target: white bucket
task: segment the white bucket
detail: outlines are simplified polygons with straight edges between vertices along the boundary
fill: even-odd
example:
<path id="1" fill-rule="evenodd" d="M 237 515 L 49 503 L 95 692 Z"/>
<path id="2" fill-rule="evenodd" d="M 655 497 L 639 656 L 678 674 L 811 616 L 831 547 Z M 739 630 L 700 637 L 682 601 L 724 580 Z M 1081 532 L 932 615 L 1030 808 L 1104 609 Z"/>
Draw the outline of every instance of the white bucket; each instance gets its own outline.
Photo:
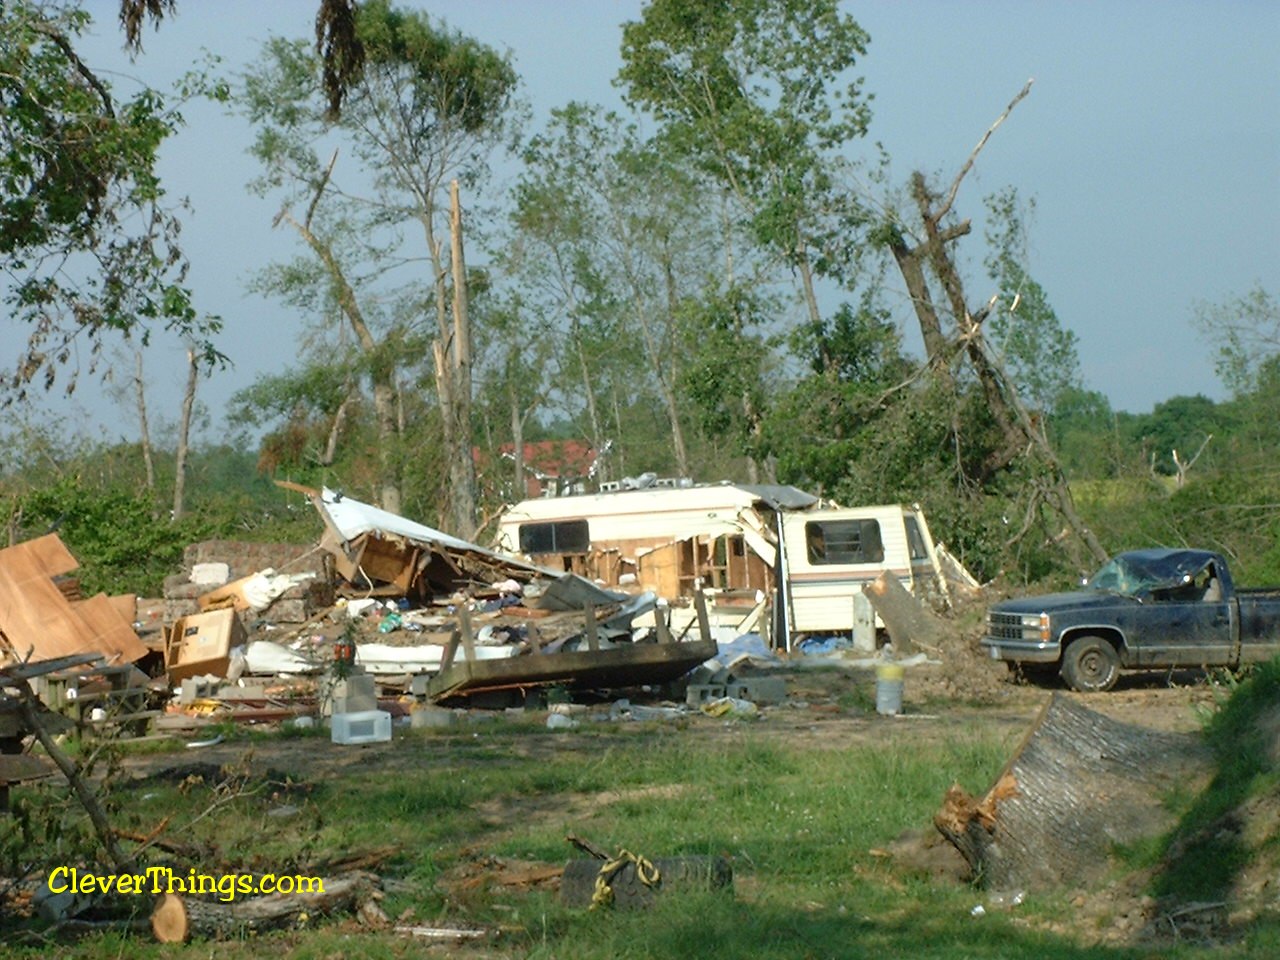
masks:
<path id="1" fill-rule="evenodd" d="M 876 666 L 876 712 L 885 715 L 895 715 L 901 712 L 904 682 L 904 669 L 900 664 L 889 663 Z"/>

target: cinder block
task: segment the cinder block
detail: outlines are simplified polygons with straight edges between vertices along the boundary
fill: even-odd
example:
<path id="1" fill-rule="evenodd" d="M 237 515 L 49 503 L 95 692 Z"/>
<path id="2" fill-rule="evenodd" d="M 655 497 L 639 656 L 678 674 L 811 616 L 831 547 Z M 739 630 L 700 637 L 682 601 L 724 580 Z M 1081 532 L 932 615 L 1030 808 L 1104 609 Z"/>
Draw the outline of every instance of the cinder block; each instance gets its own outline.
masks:
<path id="1" fill-rule="evenodd" d="M 331 710 L 333 714 L 348 713 L 361 713 L 377 710 L 377 690 L 375 678 L 370 674 L 354 674 L 344 679 L 336 681 L 331 690 Z"/>
<path id="2" fill-rule="evenodd" d="M 458 718 L 452 710 L 433 706 L 423 706 L 413 710 L 410 714 L 411 729 L 444 729 L 456 726 L 458 722 Z"/>
<path id="3" fill-rule="evenodd" d="M 733 698 L 747 700 L 759 704 L 777 704 L 783 702 L 787 696 L 785 680 L 781 677 L 773 676 L 761 676 L 736 680 L 726 685 L 726 695 Z"/>
<path id="4" fill-rule="evenodd" d="M 690 684 L 686 690 L 686 704 L 692 707 L 699 707 L 704 703 L 724 697 L 727 689 L 721 684 Z"/>

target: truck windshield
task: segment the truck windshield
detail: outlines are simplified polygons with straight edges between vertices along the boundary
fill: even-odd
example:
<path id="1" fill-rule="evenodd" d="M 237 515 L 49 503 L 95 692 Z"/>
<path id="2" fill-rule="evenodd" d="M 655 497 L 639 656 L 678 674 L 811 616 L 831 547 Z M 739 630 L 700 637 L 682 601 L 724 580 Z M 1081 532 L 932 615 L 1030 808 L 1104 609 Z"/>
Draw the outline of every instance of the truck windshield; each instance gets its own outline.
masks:
<path id="1" fill-rule="evenodd" d="M 1107 561 L 1088 582 L 1089 588 L 1135 597 L 1157 590 L 1171 588 L 1191 582 L 1195 574 L 1186 565 L 1184 557 L 1154 558 L 1132 554 L 1120 554 Z"/>

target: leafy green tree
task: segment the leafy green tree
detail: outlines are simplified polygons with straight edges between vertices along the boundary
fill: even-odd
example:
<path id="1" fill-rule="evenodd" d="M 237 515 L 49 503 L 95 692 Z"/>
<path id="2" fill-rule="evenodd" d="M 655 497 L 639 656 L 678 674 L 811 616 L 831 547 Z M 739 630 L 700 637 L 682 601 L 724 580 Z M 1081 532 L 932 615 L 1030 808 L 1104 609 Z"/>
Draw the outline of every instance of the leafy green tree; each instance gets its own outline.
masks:
<path id="1" fill-rule="evenodd" d="M 802 326 L 791 337 L 792 351 L 807 365 L 807 373 L 782 395 L 769 415 L 765 432 L 768 451 L 777 460 L 780 479 L 832 493 L 839 488 L 848 491 L 850 479 L 875 460 L 867 452 L 878 444 L 881 432 L 893 432 L 898 423 L 887 411 L 899 400 L 898 391 L 909 388 L 915 366 L 904 354 L 900 335 L 887 310 L 877 303 L 874 291 L 867 291 L 858 307 L 843 303 L 830 318 Z M 863 489 L 857 495 L 883 499 L 886 491 Z"/>
<path id="2" fill-rule="evenodd" d="M 1185 462 L 1197 453 L 1212 435 L 1221 436 L 1227 423 L 1226 413 L 1212 400 L 1201 394 L 1175 396 L 1156 405 L 1150 414 L 1135 418 L 1132 427 L 1134 440 L 1140 445 L 1150 469 L 1163 475 L 1174 475 L 1177 471 L 1177 459 Z"/>
<path id="3" fill-rule="evenodd" d="M 1274 368 L 1274 359 L 1280 355 L 1280 305 L 1269 291 L 1259 285 L 1243 294 L 1219 304 L 1200 302 L 1195 306 L 1194 323 L 1215 348 L 1217 372 L 1225 384 L 1237 395 L 1256 389 L 1269 366 Z"/>
<path id="4" fill-rule="evenodd" d="M 851 69 L 866 51 L 868 34 L 832 0 L 655 0 L 645 7 L 641 20 L 624 24 L 621 81 L 628 101 L 655 116 L 670 144 L 690 154 L 738 200 L 754 238 L 798 273 L 811 323 L 821 320 L 815 276 L 841 277 L 848 265 L 850 228 L 863 221 L 863 213 L 839 183 L 846 169 L 839 150 L 865 134 L 870 117 L 869 103 Z"/>
<path id="5" fill-rule="evenodd" d="M 319 298 L 328 316 L 340 316 L 364 358 L 378 433 L 378 501 L 389 510 L 401 510 L 402 418 L 406 408 L 403 383 L 416 349 L 434 357 L 436 388 L 451 476 L 437 491 L 436 500 L 449 504 L 454 529 L 466 536 L 474 522 L 474 471 L 470 455 L 472 430 L 455 415 L 470 406 L 470 335 L 455 320 L 465 292 L 451 280 L 450 245 L 460 251 L 459 230 L 448 222 L 450 180 L 474 184 L 485 175 L 487 154 L 502 144 L 515 115 L 516 74 L 505 56 L 419 13 L 398 10 L 384 0 L 371 0 L 356 11 L 356 33 L 365 57 L 359 79 L 348 86 L 340 117 L 334 120 L 319 58 L 303 42 L 269 41 L 263 64 L 246 77 L 243 108 L 258 130 L 254 150 L 266 171 L 255 187 L 264 193 L 280 193 L 285 205 L 279 219 L 294 228 L 308 251 L 303 259 L 268 274 L 263 283 L 287 298 Z M 355 169 L 339 168 L 335 142 L 355 158 Z"/>
<path id="6" fill-rule="evenodd" d="M 709 216 L 706 183 L 682 158 L 640 138 L 634 126 L 599 108 L 574 102 L 555 112 L 546 132 L 532 139 L 525 152 L 526 168 L 517 188 L 515 235 L 507 261 L 524 303 L 560 333 L 564 363 L 562 382 L 572 382 L 584 408 L 585 433 L 598 450 L 609 432 L 610 412 L 640 402 L 650 390 L 667 428 L 674 469 L 686 476 L 692 472 L 684 387 L 691 350 L 703 343 L 710 313 L 695 306 L 714 291 L 717 282 L 707 265 L 721 261 L 723 234 L 713 213 Z"/>
<path id="7" fill-rule="evenodd" d="M 178 243 L 179 223 L 167 202 L 155 169 L 159 147 L 181 125 L 181 117 L 155 90 L 145 89 L 127 100 L 118 100 L 109 86 L 77 53 L 74 45 L 91 23 L 87 12 L 68 6 L 13 0 L 0 5 L 0 275 L 0 287 L 13 325 L 26 328 L 25 344 L 15 337 L 14 367 L 3 383 L 15 397 L 24 397 L 33 381 L 51 387 L 64 367 L 68 393 L 76 387 L 78 344 L 88 344 L 89 372 L 93 372 L 110 335 L 136 335 L 144 344 L 155 328 L 170 330 L 193 342 L 207 364 L 220 359 L 211 339 L 221 327 L 217 319 L 198 315 L 185 283 L 186 263 Z"/>
<path id="8" fill-rule="evenodd" d="M 999 300 L 985 322 L 988 339 L 1003 358 L 1004 365 L 1023 401 L 1042 414 L 1051 414 L 1070 391 L 1082 388 L 1076 334 L 1061 324 L 1042 286 L 1027 272 L 1027 223 L 1034 214 L 1034 200 L 1028 201 L 1025 211 L 1014 188 L 1008 188 L 987 199 L 989 218 L 986 235 L 989 252 L 986 261 L 989 278 L 996 283 Z"/>

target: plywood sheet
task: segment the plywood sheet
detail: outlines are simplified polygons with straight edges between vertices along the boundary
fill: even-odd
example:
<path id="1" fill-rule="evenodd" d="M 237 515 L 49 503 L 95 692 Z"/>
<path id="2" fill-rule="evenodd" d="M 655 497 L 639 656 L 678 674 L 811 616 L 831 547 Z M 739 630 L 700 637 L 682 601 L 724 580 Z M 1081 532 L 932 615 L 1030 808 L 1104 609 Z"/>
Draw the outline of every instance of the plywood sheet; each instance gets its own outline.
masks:
<path id="1" fill-rule="evenodd" d="M 97 644 L 94 648 L 108 655 L 119 654 L 121 661 L 133 662 L 148 653 L 147 645 L 143 644 L 133 629 L 132 622 L 122 614 L 116 599 L 101 593 L 73 605 L 73 609 L 84 622 Z"/>
<path id="2" fill-rule="evenodd" d="M 73 607 L 51 578 L 75 570 L 78 564 L 55 533 L 0 550 L 0 628 L 21 658 L 39 661 L 84 652 L 96 652 L 132 661 L 148 651 L 129 624 L 103 595 Z"/>

